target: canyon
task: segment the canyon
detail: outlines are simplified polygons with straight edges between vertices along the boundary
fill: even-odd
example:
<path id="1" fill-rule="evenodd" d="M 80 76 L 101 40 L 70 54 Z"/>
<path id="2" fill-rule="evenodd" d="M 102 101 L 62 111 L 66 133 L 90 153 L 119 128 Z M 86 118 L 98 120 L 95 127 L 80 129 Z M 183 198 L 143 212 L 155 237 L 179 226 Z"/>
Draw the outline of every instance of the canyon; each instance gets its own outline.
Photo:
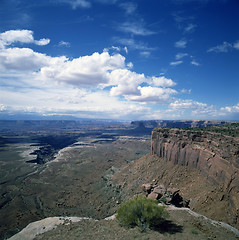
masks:
<path id="1" fill-rule="evenodd" d="M 239 183 L 239 137 L 222 134 L 222 130 L 233 135 L 238 131 L 238 125 L 223 125 L 227 123 L 213 122 L 218 126 L 214 129 L 210 127 L 205 129 L 189 128 L 186 125 L 201 127 L 212 122 L 204 121 L 177 121 L 154 122 L 150 121 L 140 121 L 129 124 L 91 124 L 87 126 L 72 122 L 41 123 L 41 128 L 36 130 L 35 123 L 22 128 L 18 133 L 10 129 L 9 125 L 5 125 L 0 143 L 2 160 L 0 161 L 3 173 L 1 180 L 1 235 L 2 239 L 12 236 L 31 222 L 54 216 L 69 216 L 90 217 L 96 219 L 102 219 L 115 213 L 120 204 L 137 194 L 144 194 L 142 184 L 163 185 L 168 189 L 180 189 L 180 195 L 184 199 L 188 199 L 190 210 L 212 219 L 229 224 L 239 229 L 238 217 L 239 213 L 238 189 Z M 219 226 L 215 229 L 218 233 L 212 232 L 203 219 L 189 219 L 182 211 L 172 210 L 170 214 L 174 222 L 180 225 L 183 233 L 179 232 L 175 233 L 181 240 L 184 233 L 193 240 L 190 228 L 194 228 L 199 232 L 199 236 L 223 236 L 217 239 L 226 239 L 229 235 Z M 171 126 L 181 126 L 185 124 L 186 128 L 154 128 L 154 126 L 161 126 L 167 124 Z M 28 153 L 28 157 L 20 155 L 23 150 Z M 102 228 L 105 228 L 105 223 L 101 221 Z M 66 227 L 66 233 L 71 230 Z M 21 126 L 26 123 L 18 122 Z M 160 237 L 168 238 L 161 234 Z M 117 230 L 116 224 L 112 223 Z M 48 151 L 49 146 L 53 147 Z"/>

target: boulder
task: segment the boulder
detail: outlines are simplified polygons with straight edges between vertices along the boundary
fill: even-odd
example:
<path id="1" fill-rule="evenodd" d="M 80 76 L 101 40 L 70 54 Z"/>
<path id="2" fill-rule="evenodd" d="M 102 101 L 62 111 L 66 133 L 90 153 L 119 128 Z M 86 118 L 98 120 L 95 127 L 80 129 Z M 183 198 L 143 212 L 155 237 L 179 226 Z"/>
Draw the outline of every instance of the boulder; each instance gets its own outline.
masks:
<path id="1" fill-rule="evenodd" d="M 157 193 L 151 192 L 147 197 L 147 198 L 155 200 L 158 200 L 159 196 Z"/>
<path id="2" fill-rule="evenodd" d="M 165 194 L 165 189 L 163 189 L 159 187 L 155 187 L 153 190 L 153 193 L 155 193 L 159 195 L 159 199 L 160 198 Z"/>
<path id="3" fill-rule="evenodd" d="M 142 186 L 142 190 L 145 192 L 150 193 L 152 188 L 152 184 L 150 184 L 146 183 L 148 184 L 143 184 Z"/>

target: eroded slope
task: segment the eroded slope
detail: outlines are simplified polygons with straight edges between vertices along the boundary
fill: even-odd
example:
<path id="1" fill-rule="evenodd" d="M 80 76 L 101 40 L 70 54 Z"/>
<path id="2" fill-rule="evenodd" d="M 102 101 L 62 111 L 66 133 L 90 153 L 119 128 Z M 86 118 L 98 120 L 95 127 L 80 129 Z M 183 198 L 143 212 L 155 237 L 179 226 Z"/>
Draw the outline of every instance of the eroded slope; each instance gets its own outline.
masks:
<path id="1" fill-rule="evenodd" d="M 239 174 L 238 167 L 239 161 L 238 157 L 239 151 L 238 139 L 214 133 L 198 132 L 175 129 L 155 129 L 152 134 L 151 155 L 148 155 L 124 167 L 121 172 L 116 174 L 114 179 L 116 183 L 120 184 L 126 198 L 128 193 L 133 194 L 142 193 L 141 186 L 144 183 L 166 184 L 166 186 L 177 187 L 186 198 L 190 199 L 190 208 L 213 219 L 226 222 L 239 228 Z"/>

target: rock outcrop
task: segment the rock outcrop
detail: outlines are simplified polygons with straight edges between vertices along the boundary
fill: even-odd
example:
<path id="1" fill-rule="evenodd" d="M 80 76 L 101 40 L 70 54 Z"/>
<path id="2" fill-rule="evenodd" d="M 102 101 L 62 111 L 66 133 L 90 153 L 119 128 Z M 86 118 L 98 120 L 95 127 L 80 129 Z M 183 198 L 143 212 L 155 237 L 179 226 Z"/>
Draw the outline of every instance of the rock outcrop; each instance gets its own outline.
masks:
<path id="1" fill-rule="evenodd" d="M 161 158 L 176 165 L 185 166 L 198 169 L 204 177 L 222 189 L 221 201 L 225 198 L 227 198 L 230 206 L 228 206 L 232 215 L 234 224 L 239 225 L 239 146 L 239 141 L 235 138 L 215 133 L 196 131 L 177 129 L 158 128 L 158 129 L 153 130 L 151 144 L 151 154 L 156 155 Z"/>
<path id="2" fill-rule="evenodd" d="M 176 188 L 166 188 L 165 185 L 162 184 L 158 185 L 148 183 L 142 185 L 142 189 L 146 194 L 147 198 L 156 200 L 167 205 L 171 205 L 171 204 L 177 207 L 188 207 L 189 205 L 189 200 L 186 199 L 181 196 L 179 192 L 180 192 L 180 190 Z"/>
<path id="3" fill-rule="evenodd" d="M 39 150 L 36 150 L 32 153 L 29 155 L 35 155 L 37 156 L 35 160 L 32 160 L 26 162 L 30 163 L 45 164 L 47 162 L 52 161 L 55 157 L 56 152 L 57 154 L 57 150 L 56 150 L 50 145 L 45 145 L 47 146 L 40 147 Z"/>

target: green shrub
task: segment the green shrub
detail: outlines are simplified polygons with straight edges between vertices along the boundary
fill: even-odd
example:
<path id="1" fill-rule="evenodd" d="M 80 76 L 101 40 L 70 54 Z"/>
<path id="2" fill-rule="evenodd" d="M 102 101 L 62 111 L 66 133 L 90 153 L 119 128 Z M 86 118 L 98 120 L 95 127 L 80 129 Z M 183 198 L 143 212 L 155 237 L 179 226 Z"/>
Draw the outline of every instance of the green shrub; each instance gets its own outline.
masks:
<path id="1" fill-rule="evenodd" d="M 197 235 L 198 233 L 198 231 L 196 229 L 192 228 L 191 231 L 191 233 Z"/>
<path id="2" fill-rule="evenodd" d="M 152 228 L 161 224 L 168 215 L 168 213 L 163 206 L 158 206 L 158 202 L 156 200 L 148 199 L 145 197 L 141 195 L 140 195 L 124 203 L 118 208 L 117 213 L 117 217 L 116 217 L 120 224 L 126 227 L 133 227 L 138 226 L 142 232 L 148 228 Z"/>

